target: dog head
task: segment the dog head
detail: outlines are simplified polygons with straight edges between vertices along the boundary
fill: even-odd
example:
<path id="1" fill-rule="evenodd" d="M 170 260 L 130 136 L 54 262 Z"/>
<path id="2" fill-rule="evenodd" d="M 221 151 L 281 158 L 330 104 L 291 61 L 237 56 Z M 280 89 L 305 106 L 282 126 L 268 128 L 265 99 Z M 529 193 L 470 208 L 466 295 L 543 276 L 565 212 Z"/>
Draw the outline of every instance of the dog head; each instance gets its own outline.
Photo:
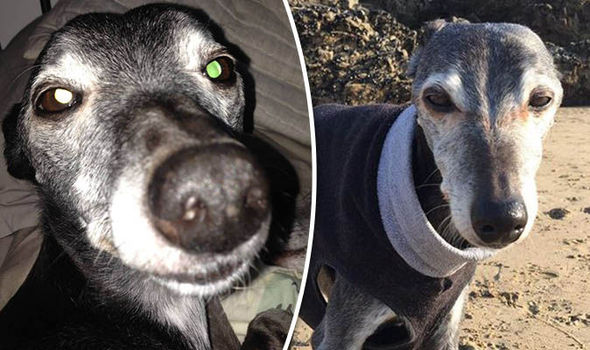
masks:
<path id="1" fill-rule="evenodd" d="M 490 24 L 448 23 L 436 20 L 428 25 L 432 35 L 425 45 L 412 59 L 407 74 L 414 78 L 412 89 L 412 100 L 417 109 L 417 117 L 442 177 L 441 191 L 449 203 L 455 233 L 468 243 L 477 247 L 500 248 L 526 237 L 530 231 L 536 214 L 537 204 L 535 177 L 542 155 L 542 141 L 552 124 L 563 93 L 552 58 L 540 38 L 526 27 L 514 24 Z"/>
<path id="2" fill-rule="evenodd" d="M 7 164 L 12 175 L 36 181 L 46 207 L 58 208 L 77 221 L 85 237 L 62 237 L 59 228 L 52 231 L 76 260 L 81 239 L 98 254 L 105 252 L 119 259 L 125 265 L 182 294 L 208 295 L 222 291 L 242 277 L 266 240 L 270 218 L 267 180 L 256 160 L 233 135 L 242 130 L 244 103 L 243 81 L 235 59 L 224 46 L 215 40 L 206 25 L 189 11 L 167 6 L 151 5 L 132 10 L 123 15 L 93 14 L 77 17 L 55 33 L 39 57 L 16 119 L 8 119 L 5 123 Z M 91 263 L 95 257 L 87 256 L 85 263 Z M 44 218 L 45 222 L 52 226 L 52 218 Z"/>

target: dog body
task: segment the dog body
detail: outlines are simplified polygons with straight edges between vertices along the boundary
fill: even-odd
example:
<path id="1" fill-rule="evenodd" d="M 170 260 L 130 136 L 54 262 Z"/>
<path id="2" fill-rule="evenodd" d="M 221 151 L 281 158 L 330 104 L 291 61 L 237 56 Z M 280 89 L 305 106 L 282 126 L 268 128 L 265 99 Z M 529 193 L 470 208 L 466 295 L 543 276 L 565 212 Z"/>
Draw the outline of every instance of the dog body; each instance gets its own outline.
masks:
<path id="1" fill-rule="evenodd" d="M 315 329 L 311 344 L 318 349 L 457 349 L 457 333 L 467 286 L 474 273 L 476 262 L 493 255 L 499 250 L 526 237 L 531 229 L 537 209 L 535 175 L 541 159 L 542 141 L 550 127 L 562 97 L 562 90 L 551 57 L 540 39 L 526 27 L 509 24 L 453 24 L 437 21 L 430 24 L 431 37 L 412 59 L 407 73 L 414 78 L 412 104 L 408 107 L 378 105 L 354 107 L 324 106 L 315 109 L 318 173 L 315 236 L 301 316 Z"/>
<path id="2" fill-rule="evenodd" d="M 266 240 L 271 218 L 267 179 L 254 157 L 239 140 L 245 103 L 241 71 L 226 47 L 216 41 L 208 30 L 209 20 L 191 9 L 173 6 L 152 5 L 134 9 L 123 15 L 93 14 L 77 17 L 53 35 L 37 62 L 19 111 L 5 120 L 6 156 L 10 174 L 35 182 L 42 198 L 41 221 L 45 237 L 40 255 L 25 283 L 0 314 L 0 341 L 3 349 L 211 349 L 236 349 L 240 346 L 216 298 L 243 278 Z M 285 336 L 278 331 L 266 338 Z"/>

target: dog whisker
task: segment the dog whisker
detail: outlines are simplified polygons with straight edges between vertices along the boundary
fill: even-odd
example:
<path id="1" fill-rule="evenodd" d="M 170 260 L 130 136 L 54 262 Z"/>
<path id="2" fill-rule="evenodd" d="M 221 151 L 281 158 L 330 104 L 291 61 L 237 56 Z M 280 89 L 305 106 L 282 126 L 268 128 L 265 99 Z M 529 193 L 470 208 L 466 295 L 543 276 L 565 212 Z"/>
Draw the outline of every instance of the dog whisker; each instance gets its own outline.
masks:
<path id="1" fill-rule="evenodd" d="M 416 190 L 427 187 L 431 187 L 440 186 L 440 183 L 433 183 L 431 184 L 425 184 L 419 185 L 415 187 Z"/>
<path id="2" fill-rule="evenodd" d="M 441 234 L 441 236 L 445 237 L 449 237 L 448 236 L 451 232 L 449 231 L 452 225 L 452 220 L 449 220 L 446 225 Z M 451 238 L 447 239 L 450 241 L 452 241 L 452 237 L 453 235 L 451 233 Z"/>
<path id="3" fill-rule="evenodd" d="M 449 215 L 447 217 L 442 220 L 438 227 L 436 231 L 439 232 L 441 232 L 441 229 L 445 223 L 446 223 L 453 218 L 451 217 L 453 216 Z"/>
<path id="4" fill-rule="evenodd" d="M 106 264 L 106 266 L 109 266 L 114 258 L 115 258 L 115 256 L 111 254 L 110 258 L 109 259 Z"/>
<path id="5" fill-rule="evenodd" d="M 60 252 L 48 265 L 48 269 L 50 269 L 61 259 L 68 254 L 64 251 Z M 82 235 L 74 240 L 75 243 L 81 242 L 85 239 L 84 238 Z M 46 239 L 45 237 L 44 239 Z"/>
<path id="6" fill-rule="evenodd" d="M 21 77 L 26 73 L 36 68 L 41 67 L 41 65 L 37 64 L 38 65 L 33 65 L 22 70 L 9 84 L 10 87 Z"/>
<path id="7" fill-rule="evenodd" d="M 291 193 L 286 191 L 282 191 L 278 193 L 281 195 L 292 199 L 295 198 L 297 197 L 295 196 Z"/>
<path id="8" fill-rule="evenodd" d="M 432 176 L 433 176 L 438 172 L 440 172 L 439 168 L 436 168 L 433 172 L 428 175 L 423 182 L 423 184 L 424 184 L 429 181 Z"/>
<path id="9" fill-rule="evenodd" d="M 424 214 L 427 216 L 434 211 L 439 209 L 446 208 L 450 207 L 450 205 L 446 203 L 435 207 L 431 209 L 427 212 Z"/>
<path id="10" fill-rule="evenodd" d="M 104 251 L 104 249 L 99 249 L 93 262 L 93 265 L 96 265 L 97 261 L 99 260 L 101 255 Z"/>

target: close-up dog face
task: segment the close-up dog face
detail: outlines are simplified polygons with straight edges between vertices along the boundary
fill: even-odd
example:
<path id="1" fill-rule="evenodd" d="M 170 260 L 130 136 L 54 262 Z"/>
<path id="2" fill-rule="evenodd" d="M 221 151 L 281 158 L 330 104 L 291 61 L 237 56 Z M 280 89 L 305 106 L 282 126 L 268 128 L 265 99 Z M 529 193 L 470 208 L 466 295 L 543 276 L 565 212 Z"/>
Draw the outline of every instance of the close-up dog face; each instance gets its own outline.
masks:
<path id="1" fill-rule="evenodd" d="M 215 41 L 205 25 L 183 11 L 154 11 L 155 6 L 133 10 L 123 15 L 92 14 L 76 18 L 54 35 L 37 61 L 17 120 L 5 122 L 9 170 L 13 175 L 35 181 L 47 207 L 60 207 L 76 219 L 84 237 L 57 237 L 68 250 L 77 250 L 81 240 L 93 247 L 91 254 L 75 254 L 79 264 L 88 265 L 105 256 L 118 259 L 132 269 L 146 273 L 153 280 L 181 294 L 210 295 L 226 289 L 243 276 L 266 240 L 270 216 L 267 180 L 256 160 L 232 134 L 242 132 L 244 101 L 243 82 L 235 60 L 224 46 Z"/>
<path id="2" fill-rule="evenodd" d="M 442 177 L 441 190 L 450 205 L 453 226 L 456 230 L 445 231 L 445 239 L 459 248 L 468 244 L 479 247 L 500 248 L 525 238 L 530 231 L 537 212 L 535 176 L 542 157 L 542 140 L 553 123 L 555 113 L 561 102 L 563 92 L 552 58 L 539 37 L 526 27 L 512 24 L 453 24 L 438 21 L 431 24 L 434 33 L 425 46 L 411 61 L 408 73 L 415 78 L 412 89 L 413 101 L 418 110 L 418 123 L 422 128 Z"/>

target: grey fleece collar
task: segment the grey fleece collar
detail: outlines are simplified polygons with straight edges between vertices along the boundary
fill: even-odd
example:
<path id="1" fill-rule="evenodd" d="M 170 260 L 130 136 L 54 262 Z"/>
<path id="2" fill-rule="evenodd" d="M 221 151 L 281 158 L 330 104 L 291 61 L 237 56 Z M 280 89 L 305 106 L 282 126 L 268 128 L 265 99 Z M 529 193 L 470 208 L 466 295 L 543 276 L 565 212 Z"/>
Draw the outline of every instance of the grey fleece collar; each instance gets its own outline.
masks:
<path id="1" fill-rule="evenodd" d="M 413 105 L 404 110 L 398 117 L 388 132 L 383 147 L 378 167 L 377 188 L 379 207 L 384 228 L 389 240 L 398 254 L 413 268 L 424 275 L 440 278 L 451 275 L 470 261 L 480 261 L 493 255 L 496 250 L 481 248 L 469 248 L 461 250 L 450 245 L 437 233 L 428 220 L 420 205 L 415 189 L 412 172 L 412 145 L 416 123 L 416 111 Z"/>

